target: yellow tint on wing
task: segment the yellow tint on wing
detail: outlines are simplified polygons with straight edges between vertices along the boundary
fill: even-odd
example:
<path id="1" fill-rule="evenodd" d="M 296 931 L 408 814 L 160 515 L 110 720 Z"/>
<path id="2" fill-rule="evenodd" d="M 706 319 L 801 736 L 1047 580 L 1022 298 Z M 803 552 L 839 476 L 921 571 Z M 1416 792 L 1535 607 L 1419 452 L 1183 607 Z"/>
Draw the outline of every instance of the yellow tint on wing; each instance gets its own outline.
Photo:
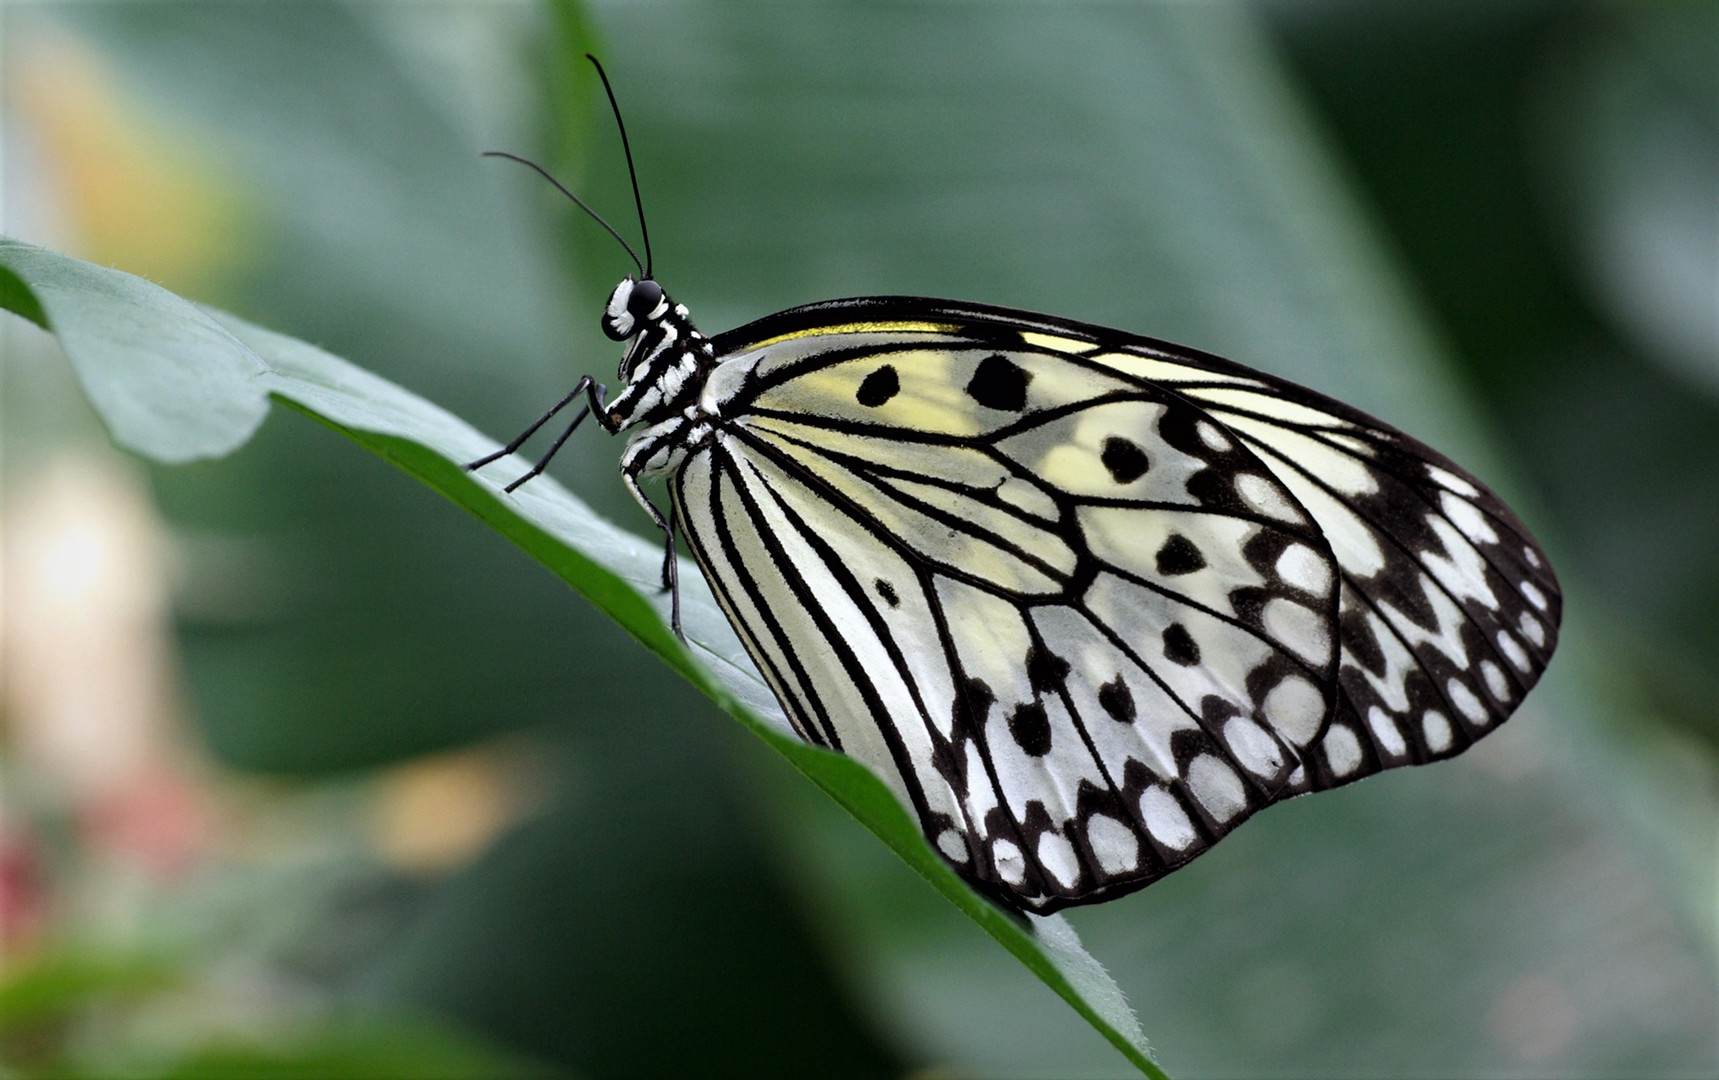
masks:
<path id="1" fill-rule="evenodd" d="M 1030 345 L 1056 352 L 1075 354 L 1084 353 L 1093 347 L 1093 342 L 1032 331 L 1022 331 L 1021 338 Z"/>
<path id="2" fill-rule="evenodd" d="M 797 339 L 854 334 L 920 333 L 951 334 L 959 328 L 949 324 L 920 321 L 875 321 L 837 324 L 809 328 L 778 335 L 747 346 L 745 351 L 751 351 Z"/>
<path id="3" fill-rule="evenodd" d="M 806 371 L 760 393 L 750 406 L 756 410 L 830 421 L 900 429 L 904 434 L 966 439 L 984 435 L 1038 411 L 1076 404 L 1101 396 L 1133 389 L 1125 382 L 1067 361 L 1059 355 L 1041 352 L 908 347 L 845 359 Z M 996 408 L 981 402 L 999 400 L 972 392 L 980 364 L 999 356 L 1026 379 L 1018 408 Z M 890 387 L 888 394 L 866 392 L 880 384 Z"/>

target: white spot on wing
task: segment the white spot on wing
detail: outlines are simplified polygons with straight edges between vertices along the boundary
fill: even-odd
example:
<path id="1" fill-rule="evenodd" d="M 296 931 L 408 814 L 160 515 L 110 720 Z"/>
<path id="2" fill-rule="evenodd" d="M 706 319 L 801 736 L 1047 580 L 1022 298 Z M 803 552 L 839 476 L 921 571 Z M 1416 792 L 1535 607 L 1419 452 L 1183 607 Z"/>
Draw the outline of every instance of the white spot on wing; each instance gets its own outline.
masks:
<path id="1" fill-rule="evenodd" d="M 1545 595 L 1531 582 L 1524 582 L 1519 586 L 1523 596 L 1538 609 L 1545 611 L 1548 605 Z"/>
<path id="2" fill-rule="evenodd" d="M 1480 542 L 1495 543 L 1498 538 L 1496 533 L 1480 511 L 1472 504 L 1448 492 L 1442 495 L 1440 502 L 1445 516 L 1463 533 L 1472 540 Z"/>
<path id="3" fill-rule="evenodd" d="M 1393 717 L 1382 709 L 1375 705 L 1370 708 L 1367 719 L 1369 727 L 1380 746 L 1388 754 L 1394 757 L 1401 757 L 1406 751 L 1406 743 Z"/>
<path id="4" fill-rule="evenodd" d="M 1452 678 L 1447 683 L 1447 693 L 1449 698 L 1463 715 L 1477 724 L 1485 722 L 1489 715 L 1485 706 L 1469 687 L 1456 678 Z"/>
<path id="5" fill-rule="evenodd" d="M 1508 631 L 1500 630 L 1496 636 L 1496 641 L 1500 650 L 1518 670 L 1525 673 L 1531 670 L 1531 660 L 1526 651 L 1516 639 Z"/>
<path id="6" fill-rule="evenodd" d="M 1523 634 L 1538 647 L 1544 647 L 1546 636 L 1543 624 L 1530 613 L 1525 611 L 1520 614 L 1519 626 Z"/>
<path id="7" fill-rule="evenodd" d="M 969 855 L 965 840 L 960 833 L 952 829 L 947 829 L 940 834 L 937 840 L 937 846 L 944 856 L 953 862 L 964 864 L 968 861 Z"/>
<path id="8" fill-rule="evenodd" d="M 1279 520 L 1297 523 L 1302 521 L 1301 514 L 1277 487 L 1258 474 L 1242 473 L 1235 478 L 1235 487 L 1244 502 L 1262 515 Z"/>
<path id="9" fill-rule="evenodd" d="M 1079 881 L 1080 867 L 1073 848 L 1068 839 L 1056 833 L 1047 831 L 1039 839 L 1037 852 L 1039 862 L 1059 884 L 1066 888 L 1071 888 Z"/>
<path id="10" fill-rule="evenodd" d="M 1511 688 L 1502 670 L 1493 661 L 1487 660 L 1480 663 L 1480 669 L 1488 689 L 1498 701 L 1506 703 L 1511 699 Z"/>
<path id="11" fill-rule="evenodd" d="M 1166 847 L 1178 851 L 1186 849 L 1196 838 L 1196 833 L 1184 809 L 1172 793 L 1163 788 L 1154 786 L 1146 789 L 1140 799 L 1141 816 L 1151 836 Z"/>
<path id="12" fill-rule="evenodd" d="M 1295 543 L 1287 547 L 1278 558 L 1275 568 L 1278 575 L 1284 582 L 1294 587 L 1313 594 L 1322 595 L 1326 593 L 1331 583 L 1330 567 L 1317 552 L 1303 544 Z"/>
<path id="13" fill-rule="evenodd" d="M 1037 332 L 1022 332 L 1021 337 L 1026 343 L 1051 351 L 1065 353 L 1081 353 L 1092 347 L 1092 343 L 1086 340 L 1053 335 Z"/>
<path id="14" fill-rule="evenodd" d="M 1246 804 L 1245 792 L 1241 782 L 1232 769 L 1220 759 L 1210 754 L 1202 754 L 1191 761 L 1188 767 L 1186 782 L 1193 795 L 1206 809 L 1213 819 L 1220 823 L 1228 822 L 1243 810 Z"/>
<path id="15" fill-rule="evenodd" d="M 1346 725 L 1333 724 L 1328 730 L 1323 742 L 1327 762 L 1333 774 L 1338 777 L 1348 776 L 1360 765 L 1362 756 L 1356 733 Z"/>
<path id="16" fill-rule="evenodd" d="M 1206 421 L 1200 421 L 1196 426 L 1197 432 L 1204 443 L 1210 448 L 1219 452 L 1226 452 L 1231 449 L 1233 443 L 1213 424 Z"/>
<path id="17" fill-rule="evenodd" d="M 1198 397 L 1231 409 L 1243 410 L 1270 418 L 1280 423 L 1320 429 L 1335 428 L 1353 428 L 1353 424 L 1320 409 L 1287 400 L 1273 390 L 1250 391 L 1239 389 L 1222 388 L 1198 390 Z M 1253 417 L 1239 417 L 1229 423 L 1261 423 Z"/>
<path id="18" fill-rule="evenodd" d="M 1087 823 L 1087 834 L 1094 856 L 1104 873 L 1114 875 L 1128 873 L 1138 867 L 1140 855 L 1139 839 L 1133 829 L 1115 818 L 1101 814 L 1094 814 Z"/>
<path id="19" fill-rule="evenodd" d="M 1225 723 L 1223 732 L 1232 754 L 1249 771 L 1260 777 L 1273 777 L 1281 768 L 1283 763 L 1277 744 L 1265 730 L 1250 720 L 1243 717 L 1233 717 Z"/>
<path id="20" fill-rule="evenodd" d="M 1436 483 L 1447 490 L 1469 498 L 1479 497 L 1480 492 L 1472 484 L 1460 477 L 1440 467 L 1428 465 L 1427 470 L 1428 476 Z"/>
<path id="21" fill-rule="evenodd" d="M 1433 752 L 1442 752 L 1451 745 L 1452 731 L 1449 721 L 1442 713 L 1430 709 L 1422 716 L 1422 732 L 1426 743 Z"/>
<path id="22" fill-rule="evenodd" d="M 1467 651 L 1462 635 L 1462 629 L 1468 620 L 1459 607 L 1441 589 L 1429 588 L 1425 593 L 1437 625 L 1436 631 L 1427 631 L 1387 602 L 1381 602 L 1378 607 L 1388 618 L 1391 629 L 1412 646 L 1429 645 L 1441 652 L 1459 667 L 1465 668 L 1469 666 Z"/>
<path id="23" fill-rule="evenodd" d="M 1266 719 L 1281 736 L 1297 746 L 1304 746 L 1313 738 L 1324 715 L 1325 701 L 1317 687 L 1310 681 L 1298 675 L 1291 675 L 1280 682 L 1268 693 L 1262 705 L 1262 711 Z"/>
<path id="24" fill-rule="evenodd" d="M 1009 884 L 1019 886 L 1025 881 L 1025 860 L 1018 846 L 1006 838 L 997 838 L 992 845 L 992 857 L 999 875 Z"/>

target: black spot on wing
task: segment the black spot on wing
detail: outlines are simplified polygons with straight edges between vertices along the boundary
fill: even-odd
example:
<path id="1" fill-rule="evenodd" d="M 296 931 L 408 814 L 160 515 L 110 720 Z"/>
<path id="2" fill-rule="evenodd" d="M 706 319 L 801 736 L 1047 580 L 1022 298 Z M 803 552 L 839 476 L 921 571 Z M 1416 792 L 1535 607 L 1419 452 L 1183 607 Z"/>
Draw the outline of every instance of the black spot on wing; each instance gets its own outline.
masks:
<path id="1" fill-rule="evenodd" d="M 1181 534 L 1172 534 L 1156 555 L 1156 563 L 1159 573 L 1168 576 L 1188 574 L 1203 568 L 1208 564 L 1194 543 Z"/>
<path id="2" fill-rule="evenodd" d="M 1199 647 L 1187 629 L 1180 623 L 1173 623 L 1162 632 L 1163 655 L 1172 662 L 1185 667 L 1190 667 L 1199 663 L 1201 655 Z"/>
<path id="3" fill-rule="evenodd" d="M 1051 747 L 1051 728 L 1048 716 L 1043 704 L 1035 701 L 1019 704 L 1008 719 L 1010 733 L 1022 750 L 1030 756 L 1041 757 L 1048 753 Z"/>
<path id="4" fill-rule="evenodd" d="M 1019 412 L 1025 408 L 1027 386 L 1031 379 L 1031 374 L 1001 354 L 993 354 L 980 362 L 966 389 L 968 394 L 980 405 L 996 410 Z"/>
<path id="5" fill-rule="evenodd" d="M 1136 716 L 1136 707 L 1131 693 L 1122 677 L 1119 673 L 1115 679 L 1099 687 L 1097 698 L 1102 709 L 1113 719 L 1120 723 L 1132 723 Z"/>
<path id="6" fill-rule="evenodd" d="M 1104 441 L 1099 459 L 1117 484 L 1122 485 L 1133 483 L 1146 473 L 1150 466 L 1149 458 L 1137 444 L 1125 438 L 1113 436 Z"/>
<path id="7" fill-rule="evenodd" d="M 975 677 L 968 677 L 960 683 L 952 705 L 952 719 L 951 738 L 957 740 L 973 738 L 982 732 L 991 707 L 995 701 L 995 695 L 983 680 Z"/>
<path id="8" fill-rule="evenodd" d="M 872 408 L 881 406 L 893 398 L 900 390 L 899 376 L 892 365 L 885 364 L 867 375 L 862 381 L 856 393 L 856 398 L 859 404 Z"/>
<path id="9" fill-rule="evenodd" d="M 1030 684 L 1034 690 L 1040 693 L 1054 692 L 1062 686 L 1070 670 L 1069 662 L 1036 645 L 1029 649 L 1026 659 L 1026 668 Z"/>
<path id="10" fill-rule="evenodd" d="M 879 577 L 874 583 L 874 587 L 881 598 L 892 608 L 899 606 L 899 597 L 891 583 Z"/>

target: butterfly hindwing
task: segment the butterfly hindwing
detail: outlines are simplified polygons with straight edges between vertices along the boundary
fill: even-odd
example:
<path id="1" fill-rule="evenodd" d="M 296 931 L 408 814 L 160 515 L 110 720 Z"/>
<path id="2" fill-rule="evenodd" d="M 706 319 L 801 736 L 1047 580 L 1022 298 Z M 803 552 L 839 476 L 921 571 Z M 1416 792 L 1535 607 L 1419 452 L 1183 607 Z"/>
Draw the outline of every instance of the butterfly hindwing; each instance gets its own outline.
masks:
<path id="1" fill-rule="evenodd" d="M 713 378 L 726 426 L 708 447 L 689 456 L 672 488 L 684 533 L 746 644 L 806 738 L 865 760 L 920 816 L 928 837 L 971 880 L 1015 904 L 1046 911 L 1139 888 L 1204 849 L 1251 813 L 1307 781 L 1304 763 L 1337 708 L 1337 563 L 1319 528 L 1258 455 L 1182 397 L 1015 336 L 1007 348 L 988 323 L 964 334 L 948 324 L 840 325 L 735 350 Z"/>

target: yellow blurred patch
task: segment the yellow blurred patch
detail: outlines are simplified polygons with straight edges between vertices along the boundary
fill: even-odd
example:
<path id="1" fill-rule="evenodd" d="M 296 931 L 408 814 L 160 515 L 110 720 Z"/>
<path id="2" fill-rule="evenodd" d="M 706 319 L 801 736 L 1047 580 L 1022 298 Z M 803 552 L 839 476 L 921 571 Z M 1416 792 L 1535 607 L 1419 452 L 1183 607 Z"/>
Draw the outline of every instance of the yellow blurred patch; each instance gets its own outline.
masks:
<path id="1" fill-rule="evenodd" d="M 6 87 L 15 117 L 29 130 L 50 171 L 59 206 L 73 232 L 74 254 L 100 264 L 117 267 L 193 296 L 213 299 L 242 260 L 251 221 L 212 149 L 150 115 L 119 87 L 99 54 L 69 36 L 39 33 L 8 74 Z"/>
<path id="2" fill-rule="evenodd" d="M 378 855 L 392 866 L 413 873 L 434 873 L 454 869 L 480 854 L 503 832 L 532 810 L 539 785 L 523 753 L 493 746 L 422 758 L 387 769 L 378 777 L 370 833 Z"/>

